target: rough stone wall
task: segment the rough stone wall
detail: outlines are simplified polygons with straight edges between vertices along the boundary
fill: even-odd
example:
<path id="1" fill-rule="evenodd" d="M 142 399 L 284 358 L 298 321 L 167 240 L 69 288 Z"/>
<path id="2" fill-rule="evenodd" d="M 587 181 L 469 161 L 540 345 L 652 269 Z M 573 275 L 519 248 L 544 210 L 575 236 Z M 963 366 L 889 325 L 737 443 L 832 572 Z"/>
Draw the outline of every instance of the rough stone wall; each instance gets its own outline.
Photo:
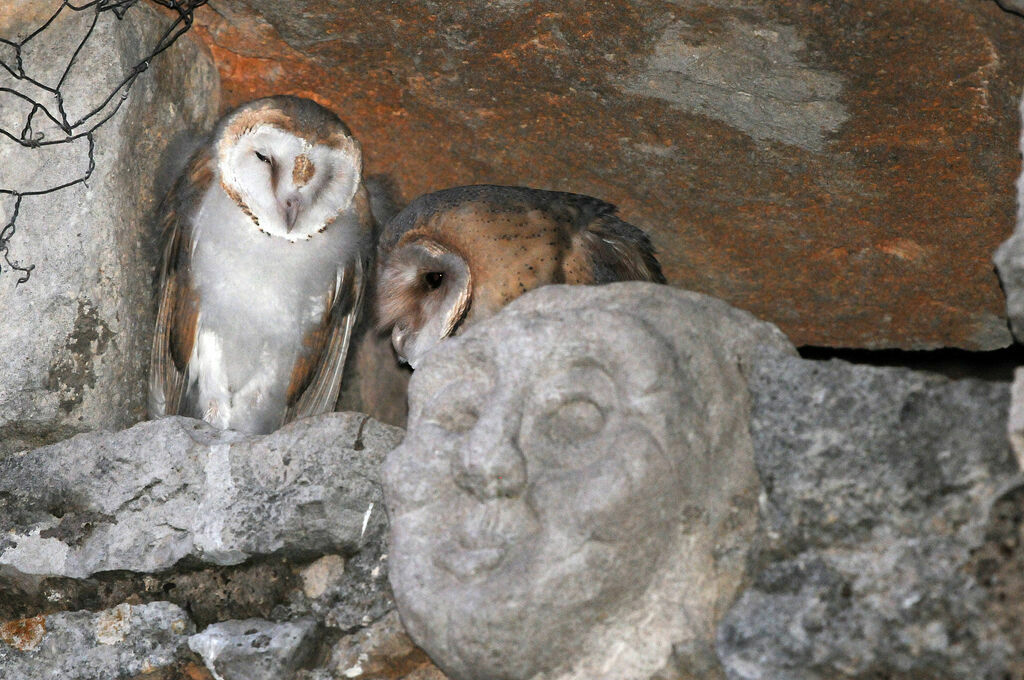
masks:
<path id="1" fill-rule="evenodd" d="M 1021 476 L 1004 433 L 1010 393 L 1006 383 L 949 379 L 906 370 L 766 356 L 753 373 L 751 431 L 765 496 L 760 513 L 766 541 L 751 553 L 753 584 L 738 600 L 719 630 L 718 651 L 730 679 L 771 680 L 884 677 L 989 678 L 1019 677 L 1024 659 L 1017 622 L 1024 613 L 1024 594 L 1013 574 L 1020 563 L 1014 533 L 1020 526 Z"/>
<path id="2" fill-rule="evenodd" d="M 5 267 L 0 280 L 0 455 L 64 438 L 85 430 L 126 427 L 144 417 L 145 385 L 154 317 L 153 276 L 156 254 L 153 214 L 158 197 L 155 185 L 166 146 L 181 132 L 209 126 L 217 112 L 219 80 L 208 54 L 196 43 L 183 40 L 152 62 L 152 67 L 135 83 L 120 111 L 95 134 L 95 169 L 89 181 L 52 194 L 24 197 L 10 246 L 12 259 L 35 267 L 28 282 L 18 285 L 18 274 Z M 73 122 L 97 106 L 158 41 L 170 20 L 142 2 L 118 20 L 112 12 L 104 12 L 63 84 L 64 106 Z M 37 190 L 79 177 L 89 165 L 87 140 L 50 147 L 42 153 L 27 150 L 0 136 L 0 187 L 16 190 Z M 25 69 L 44 82 L 56 85 L 94 12 L 66 12 L 23 51 Z M 41 25 L 59 3 L 34 3 L 31 11 L 20 11 L 30 3 L 15 3 L 0 9 L 0 35 L 21 39 Z M 0 119 L 5 128 L 20 130 L 31 107 L 13 94 L 0 93 Z M 34 118 L 37 131 L 54 140 L 64 135 L 45 126 L 41 115 Z M 6 196 L 0 202 L 0 223 L 8 223 L 14 203 Z M 0 70 L 0 87 L 27 88 Z"/>
<path id="3" fill-rule="evenodd" d="M 261 438 L 214 430 L 200 421 L 176 417 L 141 423 L 124 431 L 81 434 L 63 442 L 0 459 L 0 633 L 0 677 L 30 680 L 58 675 L 69 680 L 126 680 L 158 671 L 166 678 L 206 678 L 205 665 L 220 678 L 235 680 L 286 680 L 301 668 L 324 671 L 309 678 L 359 677 L 350 670 L 364 663 L 426 674 L 433 666 L 410 642 L 397 622 L 387 582 L 386 518 L 378 472 L 385 454 L 400 442 L 402 431 L 350 412 L 308 418 Z"/>

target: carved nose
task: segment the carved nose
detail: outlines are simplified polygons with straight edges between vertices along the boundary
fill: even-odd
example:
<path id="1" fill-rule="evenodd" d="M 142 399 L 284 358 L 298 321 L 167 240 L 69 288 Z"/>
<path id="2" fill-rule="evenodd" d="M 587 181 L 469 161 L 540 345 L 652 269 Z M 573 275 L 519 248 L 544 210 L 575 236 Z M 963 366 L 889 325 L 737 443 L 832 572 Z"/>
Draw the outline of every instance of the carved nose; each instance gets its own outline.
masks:
<path id="1" fill-rule="evenodd" d="M 455 483 L 481 500 L 503 497 L 513 498 L 520 496 L 527 484 L 527 474 L 526 461 L 520 450 L 514 433 L 518 428 L 507 427 L 508 423 L 492 420 L 479 420 L 475 427 L 470 431 L 453 463 Z"/>

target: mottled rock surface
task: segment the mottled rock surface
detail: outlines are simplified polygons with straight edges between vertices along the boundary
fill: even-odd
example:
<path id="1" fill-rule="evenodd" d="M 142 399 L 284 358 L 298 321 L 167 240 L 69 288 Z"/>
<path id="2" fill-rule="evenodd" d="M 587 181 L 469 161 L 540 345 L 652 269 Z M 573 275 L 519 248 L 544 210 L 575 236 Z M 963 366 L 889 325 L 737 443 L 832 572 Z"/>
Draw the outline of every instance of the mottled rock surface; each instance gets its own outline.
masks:
<path id="1" fill-rule="evenodd" d="M 198 35 L 209 45 L 224 81 L 226 105 L 279 90 L 309 96 L 336 108 L 364 143 L 367 172 L 393 175 L 405 199 L 449 186 L 487 181 L 585 193 L 617 203 L 625 219 L 651 232 L 670 282 L 717 296 L 779 325 L 795 343 L 827 346 L 985 349 L 1008 345 L 1003 296 L 989 258 L 1013 228 L 1014 200 L 1009 188 L 1018 172 L 1016 103 L 1024 86 L 1024 23 L 991 1 L 923 0 L 790 1 L 643 0 L 609 3 L 545 0 L 489 0 L 370 5 L 362 2 L 222 0 L 200 11 Z"/>
<path id="2" fill-rule="evenodd" d="M 331 650 L 329 661 L 316 671 L 300 677 L 304 680 L 316 680 L 320 678 L 344 678 L 372 680 L 396 680 L 417 678 L 421 680 L 444 680 L 445 676 L 430 661 L 426 654 L 413 643 L 406 633 L 396 612 L 391 612 L 372 625 L 340 640 Z"/>
<path id="3" fill-rule="evenodd" d="M 17 286 L 20 274 L 0 262 L 0 357 L 0 454 L 49 443 L 88 429 L 124 427 L 143 418 L 149 348 L 154 316 L 151 281 L 156 252 L 150 225 L 156 199 L 154 184 L 165 146 L 183 131 L 209 125 L 218 111 L 218 75 L 206 51 L 184 39 L 155 60 L 136 81 L 120 110 L 95 134 L 95 170 L 89 181 L 53 194 L 24 197 L 9 246 L 11 259 L 35 267 L 28 282 Z M 158 41 L 170 21 L 145 2 L 133 6 L 119 21 L 111 11 L 104 12 L 62 85 L 63 106 L 72 124 L 101 103 Z M 30 150 L 0 135 L 0 188 L 31 192 L 82 177 L 89 165 L 88 140 Z M 80 12 L 63 11 L 57 21 L 27 44 L 22 55 L 26 72 L 48 85 L 55 86 L 96 13 L 92 9 Z M 18 1 L 0 6 L 0 36 L 19 41 L 40 26 L 60 3 Z M 20 135 L 32 105 L 10 93 L 0 93 L 0 125 Z M 33 118 L 33 131 L 47 141 L 65 136 L 40 113 Z M 0 85 L 41 98 L 44 94 L 0 68 Z M 0 227 L 13 217 L 14 201 L 5 195 L 0 198 Z M 0 60 L 13 64 L 13 52 L 0 50 Z M 96 122 L 121 101 L 118 93 Z"/>
<path id="4" fill-rule="evenodd" d="M 384 454 L 399 442 L 402 432 L 355 413 L 333 413 L 293 423 L 266 437 L 247 437 L 235 432 L 215 430 L 202 422 L 180 417 L 145 422 L 119 433 L 92 433 L 0 460 L 0 525 L 8 529 L 0 539 L 0 585 L 35 582 L 53 576 L 81 578 L 111 570 L 155 572 L 171 568 L 185 558 L 220 565 L 238 564 L 253 556 L 279 554 L 294 556 L 353 553 L 381 536 L 386 526 L 378 469 Z"/>
<path id="5" fill-rule="evenodd" d="M 329 555 L 301 568 L 301 591 L 292 593 L 286 608 L 278 611 L 292 617 L 313 616 L 326 627 L 347 634 L 370 625 L 391 611 L 394 605 L 388 580 L 388 560 L 386 532 L 378 531 L 368 538 L 359 551 L 340 564 L 337 555 Z"/>
<path id="6" fill-rule="evenodd" d="M 757 466 L 766 493 L 760 512 L 766 539 L 751 556 L 756 567 L 753 584 L 729 612 L 719 631 L 718 651 L 730 679 L 801 680 L 844 678 L 914 677 L 971 679 L 1016 677 L 1022 668 L 1019 623 L 1024 617 L 1022 591 L 1012 591 L 1020 561 L 1017 537 L 1001 552 L 997 541 L 1013 535 L 1020 527 L 1020 474 L 1006 439 L 1009 386 L 974 380 L 951 381 L 902 369 L 856 366 L 837 361 L 819 362 L 766 356 L 753 371 L 751 428 Z"/>
<path id="7" fill-rule="evenodd" d="M 138 606 L 122 605 L 96 613 L 85 611 L 69 612 L 0 624 L 0 672 L 9 680 L 41 680 L 53 678 L 64 680 L 129 680 L 138 676 L 154 677 L 164 669 L 172 669 L 188 652 L 188 636 L 195 632 L 195 627 L 184 610 L 168 603 L 159 602 Z"/>
<path id="8" fill-rule="evenodd" d="M 278 623 L 261 619 L 231 620 L 210 626 L 201 633 L 191 636 L 188 641 L 189 647 L 200 655 L 218 680 L 286 680 L 292 677 L 313 651 L 317 629 L 315 620 L 308 618 Z"/>
<path id="9" fill-rule="evenodd" d="M 759 487 L 753 466 L 743 368 L 768 346 L 779 353 L 794 352 L 779 330 L 708 296 L 650 283 L 621 283 L 595 287 L 549 286 L 529 292 L 492 317 L 438 346 L 412 375 L 408 435 L 387 457 L 383 474 L 391 524 L 390 577 L 398 609 L 411 637 L 452 678 L 634 679 L 650 677 L 677 655 L 687 667 L 717 666 L 712 647 L 716 623 L 746 578 L 747 550 L 755 532 Z"/>
<path id="10" fill-rule="evenodd" d="M 1005 675 L 1014 678 L 1024 677 L 1024 629 L 1020 624 L 1022 613 L 1022 594 L 1024 590 L 1024 484 L 1019 484 L 1002 494 L 992 506 L 983 544 L 975 548 L 965 570 L 985 592 L 984 613 L 990 627 L 1001 635 L 1004 648 L 1000 650 L 1005 656 Z"/>

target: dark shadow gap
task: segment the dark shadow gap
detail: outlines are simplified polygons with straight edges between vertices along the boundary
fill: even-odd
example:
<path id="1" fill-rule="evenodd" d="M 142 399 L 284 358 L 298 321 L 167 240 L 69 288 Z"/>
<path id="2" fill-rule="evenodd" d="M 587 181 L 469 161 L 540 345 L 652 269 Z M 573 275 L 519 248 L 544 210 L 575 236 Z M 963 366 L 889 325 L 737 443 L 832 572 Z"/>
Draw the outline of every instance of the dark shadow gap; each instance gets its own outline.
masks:
<path id="1" fill-rule="evenodd" d="M 908 350 L 892 349 L 876 350 L 804 346 L 797 349 L 801 357 L 811 360 L 841 359 L 850 363 L 884 367 L 902 367 L 941 375 L 955 379 L 972 378 L 990 381 L 1012 382 L 1014 369 L 1018 366 L 1024 366 L 1024 345 L 1015 345 L 1002 349 L 987 351 L 972 351 L 950 348 L 931 350 Z"/>

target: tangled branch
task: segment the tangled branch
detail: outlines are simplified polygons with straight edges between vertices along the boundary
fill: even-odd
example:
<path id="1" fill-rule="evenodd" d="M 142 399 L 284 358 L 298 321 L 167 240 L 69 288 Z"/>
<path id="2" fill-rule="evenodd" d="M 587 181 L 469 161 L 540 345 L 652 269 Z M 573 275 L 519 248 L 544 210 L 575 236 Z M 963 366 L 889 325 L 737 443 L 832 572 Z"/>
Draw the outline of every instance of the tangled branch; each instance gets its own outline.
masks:
<path id="1" fill-rule="evenodd" d="M 88 181 L 95 168 L 95 132 L 117 114 L 137 78 L 148 69 L 152 60 L 166 50 L 193 25 L 194 11 L 209 0 L 147 0 L 174 12 L 176 16 L 147 55 L 131 69 L 120 83 L 107 94 L 100 104 L 74 121 L 69 119 L 62 90 L 71 70 L 104 13 L 111 13 L 119 22 L 139 0 L 93 0 L 77 4 L 69 0 L 64 0 L 45 23 L 19 42 L 0 38 L 0 47 L 14 52 L 10 64 L 0 57 L 0 67 L 13 78 L 53 97 L 53 102 L 44 102 L 12 87 L 0 87 L 0 94 L 12 95 L 32 105 L 20 129 L 12 130 L 0 126 L 0 134 L 27 149 L 36 150 L 49 146 L 72 143 L 83 138 L 88 141 L 88 166 L 80 176 L 67 178 L 47 188 L 28 191 L 0 188 L 0 195 L 12 196 L 14 200 L 11 218 L 0 230 L 0 253 L 9 269 L 20 273 L 18 285 L 27 281 L 35 265 L 23 265 L 10 257 L 10 245 L 17 229 L 16 224 L 23 198 L 53 193 Z M 56 85 L 50 87 L 26 72 L 22 58 L 24 48 L 53 25 L 63 12 L 93 12 L 88 28 L 67 62 Z M 62 132 L 57 138 L 50 138 L 35 127 L 41 116 L 52 123 Z"/>

